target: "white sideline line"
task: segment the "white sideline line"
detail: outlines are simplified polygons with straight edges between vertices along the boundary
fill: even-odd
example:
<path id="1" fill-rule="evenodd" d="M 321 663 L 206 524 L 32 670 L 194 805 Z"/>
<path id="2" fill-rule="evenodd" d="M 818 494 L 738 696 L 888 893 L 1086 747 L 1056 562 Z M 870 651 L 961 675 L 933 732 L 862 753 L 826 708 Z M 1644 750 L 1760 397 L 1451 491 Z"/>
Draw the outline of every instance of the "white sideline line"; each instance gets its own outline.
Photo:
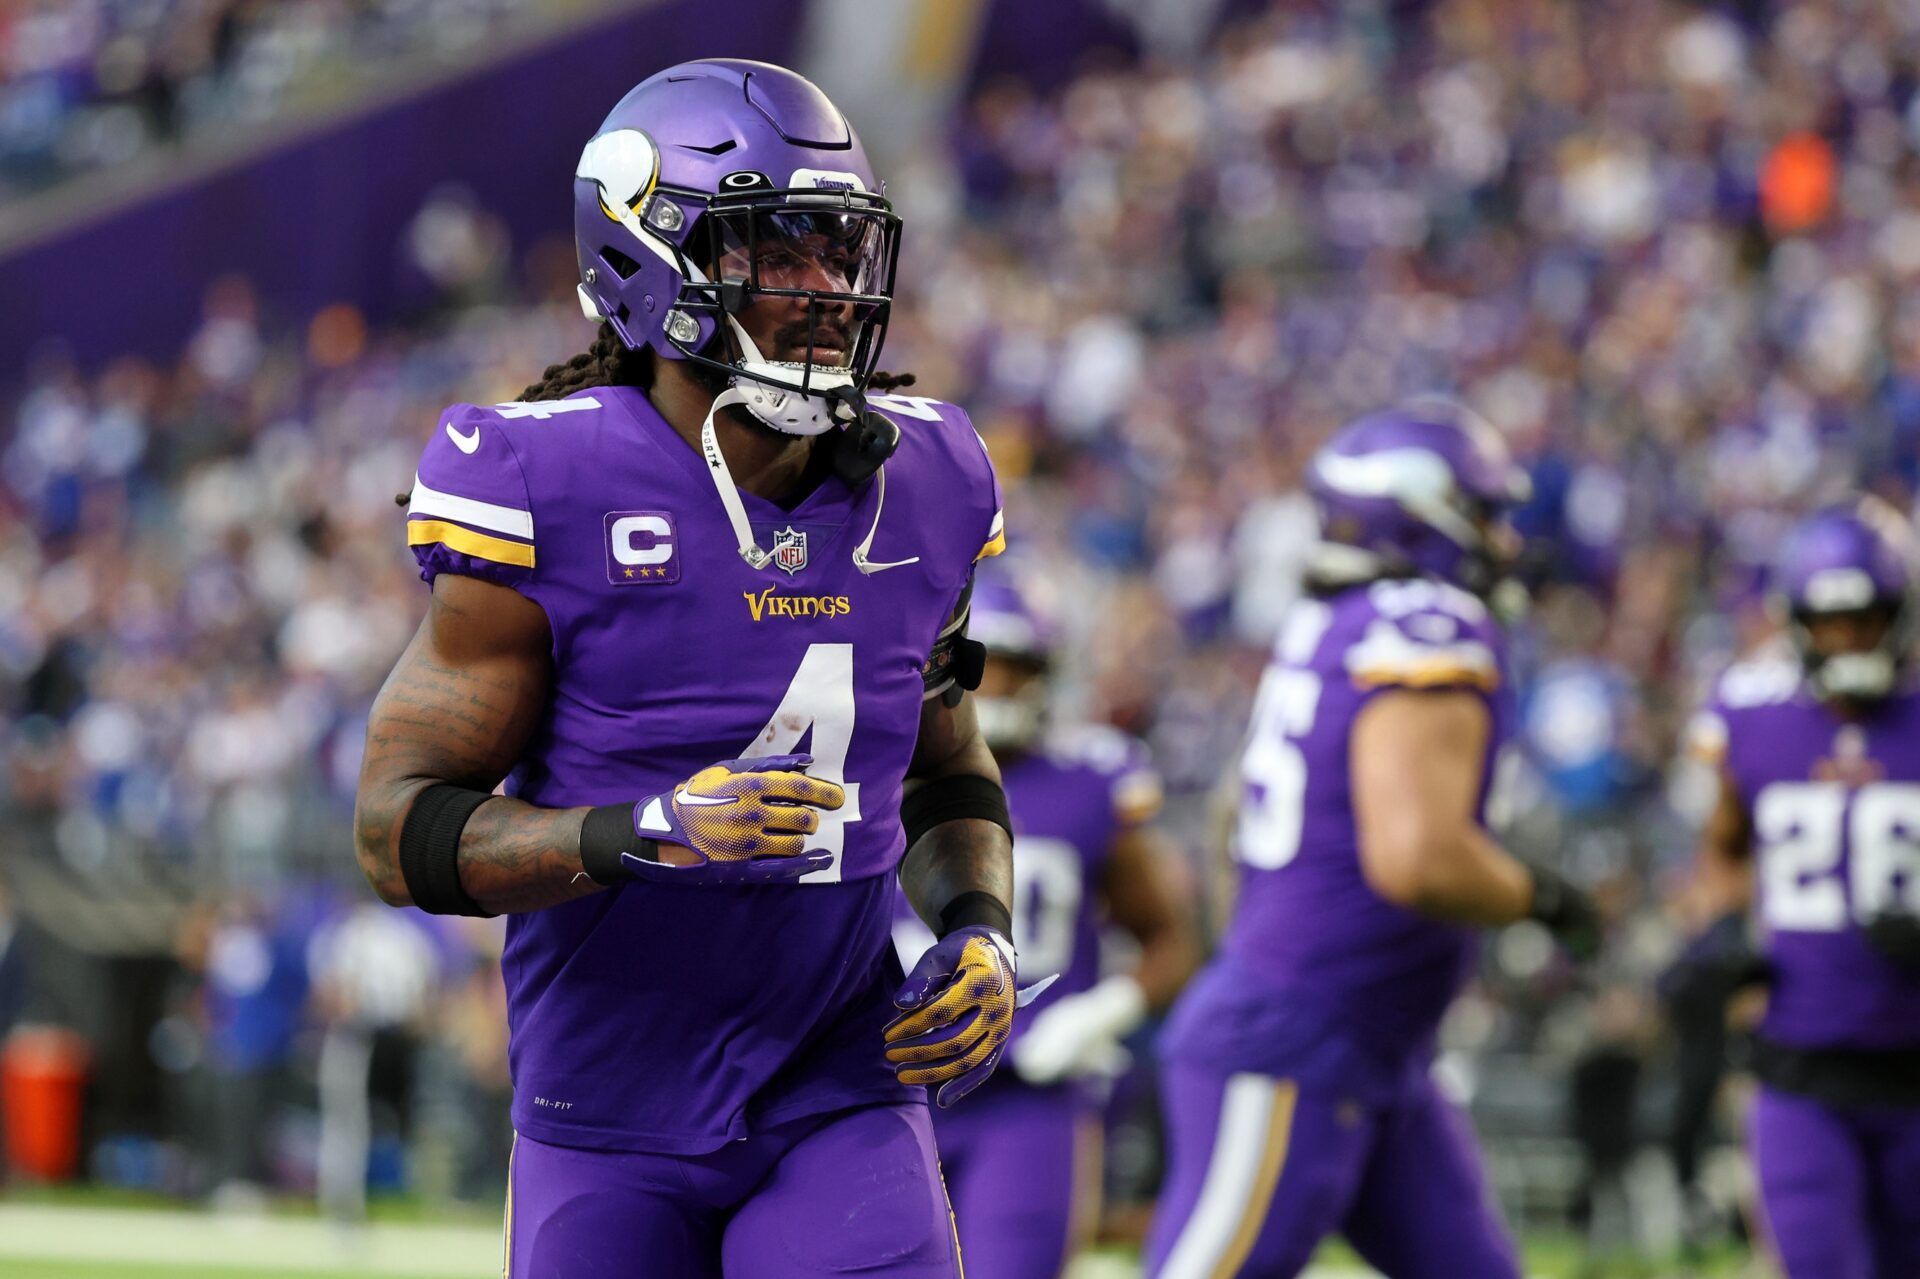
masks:
<path id="1" fill-rule="evenodd" d="M 0 1259 L 207 1266 L 271 1273 L 335 1268 L 420 1279 L 470 1279 L 499 1273 L 501 1240 L 499 1230 L 485 1226 L 376 1224 L 351 1232 L 319 1219 L 226 1216 L 182 1211 L 74 1208 L 0 1204 Z"/>

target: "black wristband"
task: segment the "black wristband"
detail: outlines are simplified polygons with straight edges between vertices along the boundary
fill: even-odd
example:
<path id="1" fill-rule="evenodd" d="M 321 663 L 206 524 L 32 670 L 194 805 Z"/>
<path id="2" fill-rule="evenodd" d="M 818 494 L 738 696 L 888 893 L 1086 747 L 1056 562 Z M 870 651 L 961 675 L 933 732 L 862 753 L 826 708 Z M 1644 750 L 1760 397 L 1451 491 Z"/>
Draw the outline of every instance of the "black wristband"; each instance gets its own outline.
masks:
<path id="1" fill-rule="evenodd" d="M 983 890 L 970 890 L 959 894 L 944 906 L 938 916 L 938 935 L 943 938 L 958 929 L 978 925 L 991 927 L 1010 939 L 1012 934 L 1012 918 L 1009 908 L 992 894 Z"/>
<path id="2" fill-rule="evenodd" d="M 901 803 L 901 819 L 906 835 L 906 845 L 909 850 L 933 827 L 955 820 L 978 819 L 994 822 L 1012 836 L 1011 819 L 1004 790 L 997 782 L 977 775 L 963 774 L 926 780 L 918 785 Z"/>
<path id="3" fill-rule="evenodd" d="M 1571 910 L 1577 909 L 1575 894 L 1577 890 L 1562 876 L 1551 868 L 1531 863 L 1525 865 L 1533 881 L 1533 892 L 1527 916 L 1556 932 L 1565 923 Z"/>
<path id="4" fill-rule="evenodd" d="M 590 809 L 583 820 L 580 837 L 580 851 L 583 871 L 595 882 L 605 886 L 614 886 L 636 878 L 622 860 L 622 854 L 630 853 L 647 861 L 658 861 L 658 846 L 656 841 L 639 836 L 634 827 L 634 806 L 630 804 L 611 804 Z"/>
<path id="5" fill-rule="evenodd" d="M 429 914 L 492 917 L 464 889 L 459 880 L 458 850 L 461 833 L 474 811 L 494 797 L 491 793 L 440 782 L 423 790 L 414 800 L 404 820 L 399 843 L 400 868 L 413 904 Z"/>

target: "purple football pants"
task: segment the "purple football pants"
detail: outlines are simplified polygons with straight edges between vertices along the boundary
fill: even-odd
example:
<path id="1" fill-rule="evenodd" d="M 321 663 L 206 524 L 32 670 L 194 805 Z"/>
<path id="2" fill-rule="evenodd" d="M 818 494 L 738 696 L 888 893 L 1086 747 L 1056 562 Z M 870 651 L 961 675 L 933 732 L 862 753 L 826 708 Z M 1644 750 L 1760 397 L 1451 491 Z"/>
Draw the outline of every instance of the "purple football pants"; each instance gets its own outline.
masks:
<path id="1" fill-rule="evenodd" d="M 1768 1228 L 1789 1279 L 1901 1279 L 1920 1275 L 1920 1107 L 1835 1107 L 1800 1095 L 1762 1087 L 1749 1118 L 1749 1136 Z"/>
<path id="2" fill-rule="evenodd" d="M 1171 1063 L 1163 1075 L 1164 1112 L 1169 1132 L 1170 1164 L 1148 1243 L 1148 1274 L 1156 1279 L 1224 1279 L 1236 1275 L 1278 1279 L 1300 1273 L 1326 1235 L 1338 1232 L 1389 1279 L 1518 1279 L 1515 1251 L 1488 1193 L 1465 1118 L 1426 1080 L 1388 1108 L 1367 1106 L 1335 1094 L 1303 1090 L 1294 1081 L 1255 1073 L 1219 1074 Z"/>
<path id="3" fill-rule="evenodd" d="M 510 1170 L 506 1223 L 507 1279 L 812 1279 L 853 1274 L 890 1279 L 960 1279 L 957 1247 L 925 1103 L 875 1105 L 793 1120 L 705 1155 L 681 1156 L 583 1150 L 518 1137 Z"/>
<path id="4" fill-rule="evenodd" d="M 997 1079 L 949 1110 L 935 1112 L 934 1125 L 968 1276 L 996 1279 L 1056 1279 L 1074 1250 L 1090 1235 L 1099 1201 L 1101 1131 L 1099 1114 L 1064 1090 L 1040 1090 Z"/>

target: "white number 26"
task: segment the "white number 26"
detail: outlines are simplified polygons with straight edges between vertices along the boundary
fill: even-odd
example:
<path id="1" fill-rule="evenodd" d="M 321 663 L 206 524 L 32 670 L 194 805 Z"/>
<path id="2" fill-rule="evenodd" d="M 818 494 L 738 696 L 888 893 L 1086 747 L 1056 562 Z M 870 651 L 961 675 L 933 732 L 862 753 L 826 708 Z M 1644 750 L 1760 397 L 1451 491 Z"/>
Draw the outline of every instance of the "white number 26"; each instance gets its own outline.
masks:
<path id="1" fill-rule="evenodd" d="M 1839 782 L 1797 782 L 1770 784 L 1758 794 L 1752 814 L 1758 849 L 1764 919 L 1770 928 L 1781 931 L 1831 932 L 1845 928 L 1851 920 L 1865 921 L 1890 908 L 1920 909 L 1920 784 L 1879 782 L 1851 792 Z M 1844 883 L 1839 870 L 1843 848 L 1851 851 Z"/>

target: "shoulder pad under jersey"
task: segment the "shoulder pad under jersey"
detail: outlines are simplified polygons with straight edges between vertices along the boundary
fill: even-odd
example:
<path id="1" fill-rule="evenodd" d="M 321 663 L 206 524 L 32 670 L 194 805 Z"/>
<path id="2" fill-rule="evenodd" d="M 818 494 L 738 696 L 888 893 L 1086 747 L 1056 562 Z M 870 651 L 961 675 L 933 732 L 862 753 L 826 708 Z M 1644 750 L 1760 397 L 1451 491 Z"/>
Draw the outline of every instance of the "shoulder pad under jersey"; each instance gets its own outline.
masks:
<path id="1" fill-rule="evenodd" d="M 1109 789 L 1116 818 L 1124 824 L 1140 824 L 1158 815 L 1164 800 L 1164 785 L 1144 743 L 1112 726 L 1088 724 L 1062 730 L 1049 738 L 1049 752 L 1057 761 L 1085 768 L 1098 775 Z"/>
<path id="2" fill-rule="evenodd" d="M 1474 595 L 1444 583 L 1422 580 L 1376 582 L 1366 589 L 1367 615 L 1359 635 L 1347 647 L 1341 662 L 1353 684 L 1362 689 L 1398 687 L 1421 689 L 1468 688 L 1490 693 L 1502 684 L 1501 635 L 1485 604 Z"/>
<path id="3" fill-rule="evenodd" d="M 425 581 L 444 571 L 509 585 L 525 580 L 535 570 L 537 550 L 533 505 L 506 418 L 497 409 L 458 403 L 444 411 L 421 456 L 409 500 L 407 538 Z"/>
<path id="4" fill-rule="evenodd" d="M 975 561 L 1000 554 L 1006 547 L 1001 491 L 987 447 L 964 410 L 955 405 L 925 397 L 893 394 L 867 396 L 867 405 L 894 421 L 902 430 L 902 452 L 928 450 L 931 463 L 951 473 L 955 498 L 969 506 L 968 528 L 977 527 L 979 542 Z"/>

